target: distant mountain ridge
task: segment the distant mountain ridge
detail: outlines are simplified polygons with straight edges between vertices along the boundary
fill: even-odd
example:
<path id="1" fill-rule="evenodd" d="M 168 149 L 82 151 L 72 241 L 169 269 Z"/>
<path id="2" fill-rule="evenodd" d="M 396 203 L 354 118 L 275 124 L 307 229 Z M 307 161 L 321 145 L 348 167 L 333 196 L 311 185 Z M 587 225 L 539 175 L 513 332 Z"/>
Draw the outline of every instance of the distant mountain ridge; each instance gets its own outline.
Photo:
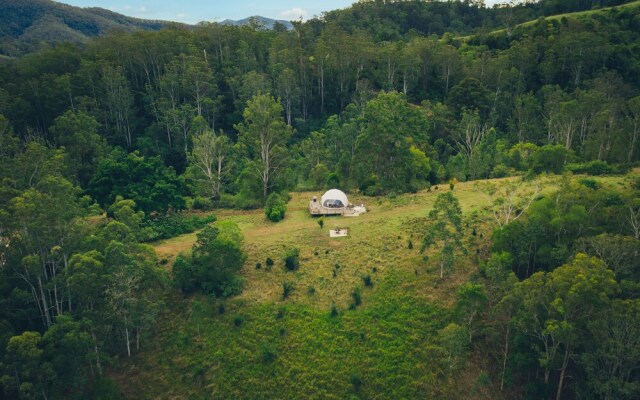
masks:
<path id="1" fill-rule="evenodd" d="M 225 25 L 240 26 L 249 25 L 253 23 L 260 25 L 269 30 L 274 28 L 276 23 L 279 23 L 285 26 L 287 30 L 293 29 L 293 25 L 291 21 L 283 20 L 278 20 L 260 16 L 252 16 L 238 20 L 227 19 L 220 22 L 220 24 Z"/>
<path id="2" fill-rule="evenodd" d="M 132 31 L 137 30 L 159 30 L 171 23 L 167 21 L 156 21 L 139 19 L 122 15 L 102 8 L 82 8 L 68 5 L 49 0 L 1 0 L 0 5 L 0 13 L 2 20 L 0 27 L 0 55 L 11 56 L 18 56 L 35 50 L 43 43 L 71 42 L 78 44 L 87 42 L 91 37 L 100 36 L 114 30 Z"/>

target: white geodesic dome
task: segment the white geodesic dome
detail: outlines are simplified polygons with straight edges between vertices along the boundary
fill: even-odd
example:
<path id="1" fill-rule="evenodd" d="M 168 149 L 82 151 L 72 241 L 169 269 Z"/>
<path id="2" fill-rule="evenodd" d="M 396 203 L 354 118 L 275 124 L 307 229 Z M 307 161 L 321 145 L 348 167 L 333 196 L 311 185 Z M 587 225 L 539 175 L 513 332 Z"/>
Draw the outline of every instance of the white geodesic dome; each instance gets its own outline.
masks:
<path id="1" fill-rule="evenodd" d="M 348 204 L 348 199 L 345 193 L 340 190 L 336 189 L 331 189 L 325 192 L 321 198 L 321 205 L 325 207 L 332 208 L 342 208 L 346 207 L 349 203 Z"/>

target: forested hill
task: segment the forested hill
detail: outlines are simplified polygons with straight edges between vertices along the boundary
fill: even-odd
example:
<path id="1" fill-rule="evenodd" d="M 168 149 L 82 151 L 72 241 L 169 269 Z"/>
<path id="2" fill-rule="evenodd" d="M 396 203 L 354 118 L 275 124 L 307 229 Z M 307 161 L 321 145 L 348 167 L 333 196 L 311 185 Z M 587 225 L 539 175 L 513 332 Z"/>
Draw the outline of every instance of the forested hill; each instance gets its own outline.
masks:
<path id="1" fill-rule="evenodd" d="M 69 42 L 76 43 L 85 43 L 92 37 L 103 35 L 111 31 L 118 30 L 131 31 L 141 29 L 158 30 L 166 26 L 169 22 L 145 20 L 129 17 L 101 8 L 81 8 L 68 5 L 49 0 L 2 0 L 0 4 L 0 15 L 2 19 L 0 26 L 0 54 L 7 56 L 17 56 L 37 49 L 42 42 L 49 43 Z"/>
<path id="2" fill-rule="evenodd" d="M 503 1 L 491 8 L 484 6 L 484 1 L 465 0 L 460 1 L 401 0 L 358 0 L 349 8 L 327 12 L 322 17 L 323 21 L 337 25 L 349 32 L 365 31 L 378 40 L 396 40 L 407 35 L 442 35 L 446 33 L 457 35 L 486 32 L 499 27 L 509 26 L 547 16 L 588 10 L 619 5 L 631 2 L 627 0 L 552 0 L 512 2 Z"/>
<path id="3" fill-rule="evenodd" d="M 96 25 L 76 23 L 53 12 L 20 19 L 3 16 L 2 32 L 23 37 L 29 29 L 16 21 L 55 19 L 63 31 L 99 35 L 82 44 L 58 43 L 0 62 L 0 397 L 4 399 L 121 399 L 121 390 L 133 398 L 307 398 L 640 399 L 640 175 L 640 1 L 620 5 L 618 0 L 544 0 L 531 4 L 488 8 L 476 1 L 379 1 L 363 2 L 284 29 L 202 23 L 193 28 L 172 24 L 158 31 L 121 29 L 103 36 Z M 354 204 L 367 204 L 368 214 L 341 222 L 310 218 L 306 209 L 311 191 L 321 193 L 330 187 L 346 191 Z M 350 237 L 341 242 L 329 239 L 325 227 L 347 224 Z M 37 10 L 7 1 L 17 10 Z"/>

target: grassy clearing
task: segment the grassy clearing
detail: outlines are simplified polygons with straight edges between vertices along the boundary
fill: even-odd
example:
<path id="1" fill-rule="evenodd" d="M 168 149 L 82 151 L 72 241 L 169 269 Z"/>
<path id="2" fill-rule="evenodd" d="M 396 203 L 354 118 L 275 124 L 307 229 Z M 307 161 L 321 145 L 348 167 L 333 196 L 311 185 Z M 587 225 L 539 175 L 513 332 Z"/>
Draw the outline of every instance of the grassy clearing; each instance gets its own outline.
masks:
<path id="1" fill-rule="evenodd" d="M 220 313 L 220 301 L 199 297 L 183 299 L 178 293 L 171 299 L 154 338 L 146 338 L 143 351 L 129 361 L 121 363 L 119 371 L 112 373 L 129 398 L 171 398 L 176 399 L 225 398 L 500 398 L 500 393 L 484 372 L 488 368 L 480 350 L 474 351 L 471 359 L 452 379 L 447 377 L 444 357 L 438 347 L 437 332 L 451 321 L 450 311 L 458 287 L 477 272 L 476 252 L 486 252 L 494 222 L 486 211 L 490 199 L 481 191 L 486 182 L 458 183 L 454 191 L 463 208 L 465 240 L 468 256 L 459 258 L 453 272 L 442 281 L 438 280 L 438 267 L 420 253 L 423 225 L 437 195 L 449 187 L 391 198 L 351 197 L 352 203 L 365 203 L 371 212 L 356 218 L 327 218 L 323 230 L 307 212 L 308 201 L 316 192 L 293 193 L 285 220 L 275 224 L 267 221 L 261 210 L 245 212 L 222 210 L 216 212 L 219 221 L 234 220 L 243 231 L 248 259 L 241 273 L 245 281 L 243 294 L 224 302 L 224 313 Z M 160 257 L 173 257 L 178 251 L 189 250 L 195 239 L 194 233 L 155 244 Z M 298 271 L 286 272 L 282 258 L 286 249 L 299 248 L 301 265 Z M 558 187 L 562 177 L 544 177 L 522 185 L 543 187 L 545 195 Z M 630 184 L 630 177 L 594 177 L 602 186 L 620 189 Z M 328 231 L 336 226 L 349 228 L 349 238 L 330 239 Z M 293 285 L 293 291 L 283 300 L 283 282 Z M 361 304 L 353 308 L 355 288 L 359 288 Z M 195 312 L 194 300 L 203 305 L 203 311 Z M 267 256 L 276 262 L 269 270 L 266 265 Z M 333 304 L 338 311 L 338 317 L 329 315 Z M 372 286 L 365 286 L 364 276 L 369 276 Z M 474 227 L 478 235 L 470 235 Z"/>

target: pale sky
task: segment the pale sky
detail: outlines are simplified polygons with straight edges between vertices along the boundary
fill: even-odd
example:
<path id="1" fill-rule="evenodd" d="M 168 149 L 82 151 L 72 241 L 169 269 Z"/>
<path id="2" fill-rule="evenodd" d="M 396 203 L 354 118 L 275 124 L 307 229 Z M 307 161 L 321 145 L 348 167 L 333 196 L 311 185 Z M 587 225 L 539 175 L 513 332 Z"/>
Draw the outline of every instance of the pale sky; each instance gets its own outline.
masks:
<path id="1" fill-rule="evenodd" d="M 229 0 L 210 0 L 206 1 L 186 0 L 63 0 L 59 2 L 81 7 L 99 7 L 111 10 L 118 13 L 138 18 L 166 20 L 194 24 L 201 21 L 219 21 L 230 18 L 235 20 L 257 15 L 275 19 L 296 20 L 301 18 L 305 20 L 323 12 L 350 6 L 355 0 Z M 489 6 L 500 0 L 489 0 L 484 2 Z"/>

